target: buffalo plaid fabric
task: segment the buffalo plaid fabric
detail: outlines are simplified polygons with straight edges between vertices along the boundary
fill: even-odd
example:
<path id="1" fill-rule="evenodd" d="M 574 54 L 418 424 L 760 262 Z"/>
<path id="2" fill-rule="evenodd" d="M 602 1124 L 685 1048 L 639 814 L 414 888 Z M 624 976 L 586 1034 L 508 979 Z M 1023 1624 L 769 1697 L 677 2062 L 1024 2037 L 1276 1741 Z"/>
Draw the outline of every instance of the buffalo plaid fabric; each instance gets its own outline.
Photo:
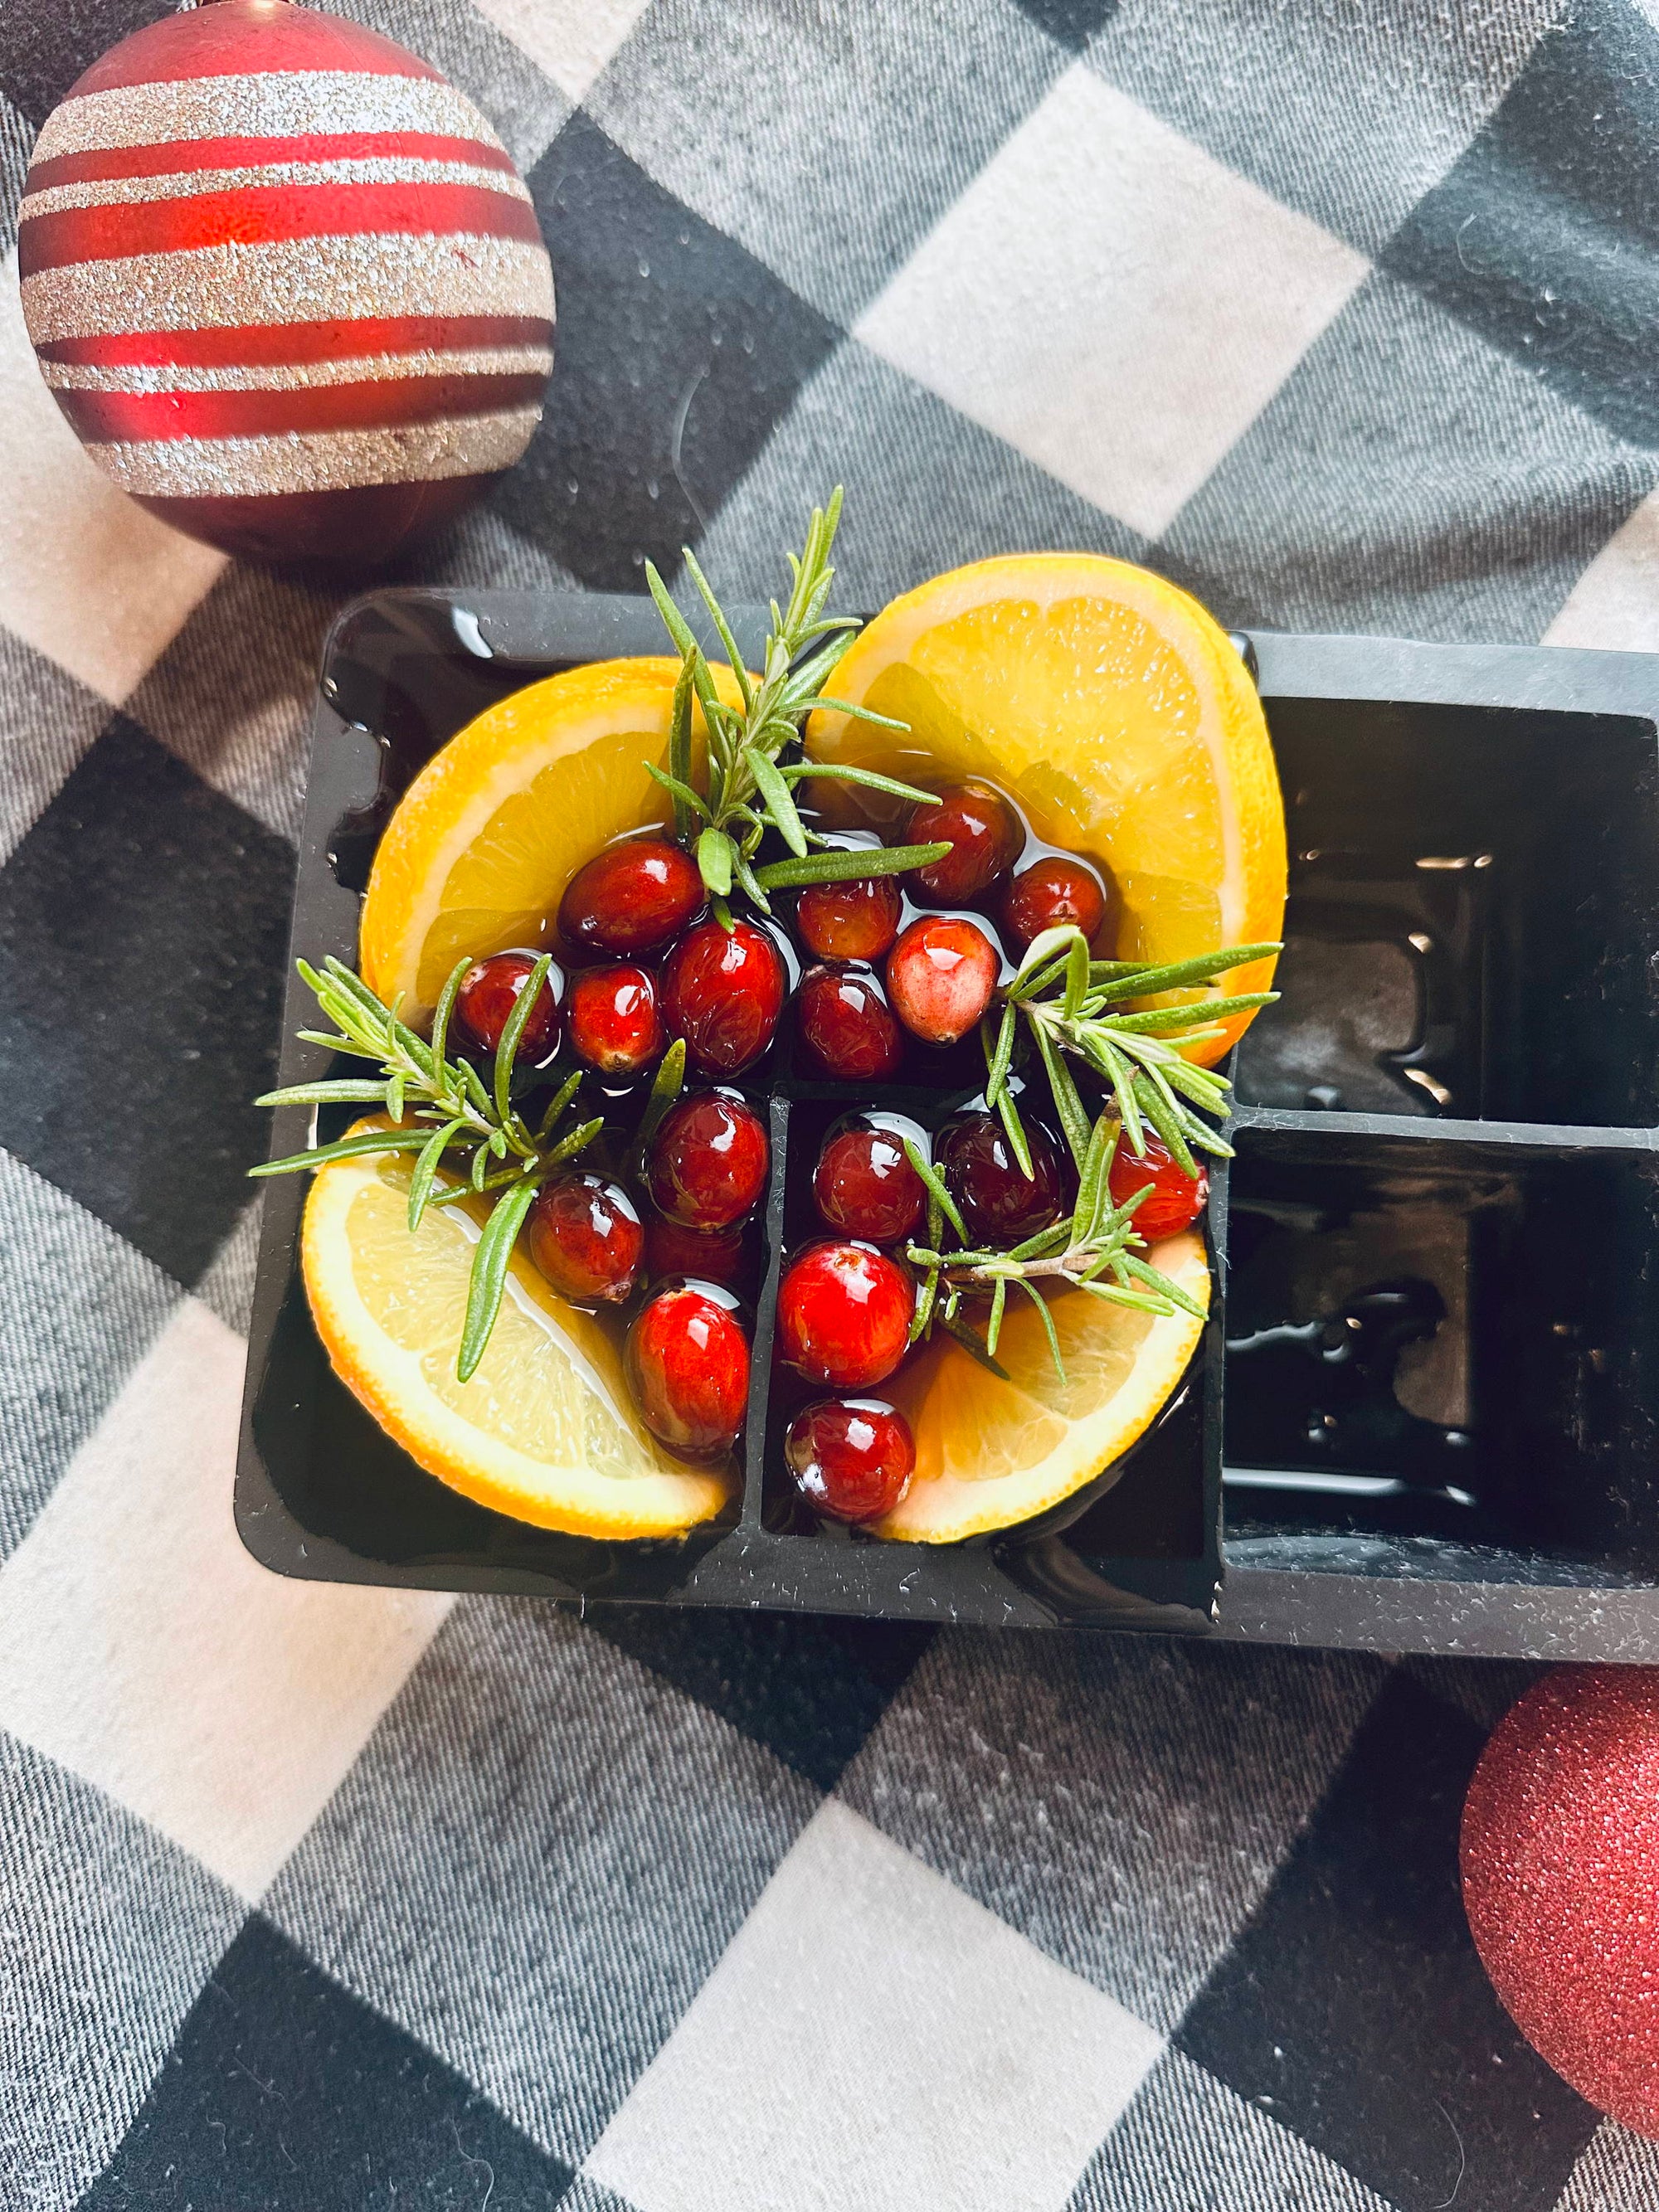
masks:
<path id="1" fill-rule="evenodd" d="M 548 1607 L 279 1582 L 240 1552 L 228 1504 L 253 1234 L 246 1182 L 273 1048 L 308 700 L 332 595 L 178 538 L 107 489 L 55 412 L 23 337 L 14 272 L 0 287 L 0 2201 L 16 2212 L 387 2212 L 406 2204 L 484 2212 L 1638 2212 L 1659 2202 L 1659 2151 L 1603 2122 L 1520 2042 L 1476 1964 L 1457 1901 L 1455 1824 L 1482 1737 L 1528 1670 L 1194 1644 Z M 560 286 L 559 358 L 544 428 L 522 466 L 415 573 L 426 579 L 629 589 L 689 540 L 733 597 L 767 595 L 811 498 L 845 480 L 844 603 L 870 605 L 937 568 L 994 550 L 1075 544 L 1150 561 L 1239 623 L 1659 647 L 1659 18 L 1648 0 L 349 0 L 349 9 L 434 59 L 487 111 L 529 179 Z M 0 0 L 0 167 L 8 228 L 33 131 L 84 65 L 167 0 Z"/>

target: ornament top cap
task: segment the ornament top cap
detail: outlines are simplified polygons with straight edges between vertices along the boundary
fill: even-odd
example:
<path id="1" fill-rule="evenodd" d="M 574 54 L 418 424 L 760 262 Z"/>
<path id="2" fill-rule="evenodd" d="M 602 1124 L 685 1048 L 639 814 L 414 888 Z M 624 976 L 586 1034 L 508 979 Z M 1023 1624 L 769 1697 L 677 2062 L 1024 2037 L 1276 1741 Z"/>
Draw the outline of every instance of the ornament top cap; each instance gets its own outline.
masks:
<path id="1" fill-rule="evenodd" d="M 443 82 L 441 73 L 409 50 L 366 27 L 283 0 L 211 0 L 211 4 L 172 15 L 130 35 L 94 62 L 70 88 L 66 100 L 134 85 L 263 71 L 337 71 L 424 77 Z"/>

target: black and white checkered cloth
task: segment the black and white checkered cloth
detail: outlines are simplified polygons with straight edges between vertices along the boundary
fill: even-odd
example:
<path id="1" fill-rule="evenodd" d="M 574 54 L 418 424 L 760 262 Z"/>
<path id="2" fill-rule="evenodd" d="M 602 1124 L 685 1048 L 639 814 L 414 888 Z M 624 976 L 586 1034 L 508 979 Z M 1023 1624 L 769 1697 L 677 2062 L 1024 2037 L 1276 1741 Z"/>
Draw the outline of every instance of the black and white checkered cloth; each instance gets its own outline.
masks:
<path id="1" fill-rule="evenodd" d="M 309 689 L 331 599 L 178 539 L 106 488 L 57 415 L 28 356 L 12 273 L 0 286 L 0 2205 L 7 2212 L 387 2212 L 405 2206 L 583 2212 L 1644 2212 L 1659 2203 L 1659 2151 L 1598 2118 L 1519 2042 L 1484 1982 L 1457 1902 L 1455 1822 L 1482 1735 L 1527 1671 L 1120 1640 L 552 1608 L 279 1582 L 238 1549 L 229 1496 L 252 1240 L 243 1170 L 264 1143 L 249 1101 L 271 1066 Z M 1076 544 L 1149 560 L 1235 623 L 1659 646 L 1659 14 L 1650 0 L 350 0 L 351 10 L 432 58 L 483 105 L 531 179 L 560 285 L 559 359 L 546 425 L 526 463 L 418 573 L 430 578 L 629 589 L 689 538 L 732 596 L 766 594 L 810 501 L 844 478 L 843 602 L 861 605 L 986 550 Z M 34 130 L 82 67 L 167 0 L 0 0 L 0 165 L 10 212 Z"/>

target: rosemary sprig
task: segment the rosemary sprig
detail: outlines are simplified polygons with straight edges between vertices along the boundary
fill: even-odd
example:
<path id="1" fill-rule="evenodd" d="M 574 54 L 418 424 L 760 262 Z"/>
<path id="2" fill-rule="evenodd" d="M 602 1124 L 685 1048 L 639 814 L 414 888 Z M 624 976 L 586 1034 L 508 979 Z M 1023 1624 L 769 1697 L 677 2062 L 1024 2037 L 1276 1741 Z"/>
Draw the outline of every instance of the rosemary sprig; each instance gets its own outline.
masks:
<path id="1" fill-rule="evenodd" d="M 520 989 L 500 1042 L 489 1087 L 471 1063 L 447 1056 L 450 1015 L 470 958 L 459 960 L 439 999 L 429 1044 L 398 1018 L 399 1000 L 388 1008 L 345 964 L 331 956 L 320 973 L 301 960 L 297 968 L 334 1030 L 299 1032 L 307 1040 L 379 1066 L 374 1079 L 331 1079 L 278 1089 L 255 1102 L 265 1106 L 352 1104 L 378 1107 L 393 1126 L 358 1133 L 249 1170 L 254 1178 L 319 1168 L 337 1159 L 399 1152 L 416 1152 L 407 1203 L 410 1231 L 416 1230 L 426 1209 L 481 1193 L 495 1200 L 474 1252 L 456 1374 L 465 1382 L 477 1370 L 499 1311 L 513 1245 L 537 1191 L 599 1135 L 603 1116 L 560 1129 L 581 1081 L 580 1072 L 564 1081 L 533 1130 L 513 1103 L 512 1085 L 520 1039 L 551 963 L 544 955 Z M 465 1168 L 463 1180 L 440 1190 L 436 1177 L 442 1168 Z"/>
<path id="2" fill-rule="evenodd" d="M 786 606 L 771 603 L 769 628 L 758 680 L 747 671 L 726 616 L 689 547 L 684 561 L 725 652 L 743 704 L 734 708 L 721 699 L 705 653 L 653 563 L 645 564 L 647 585 L 684 664 L 673 701 L 667 771 L 647 763 L 648 772 L 671 793 L 678 836 L 693 846 L 716 915 L 729 927 L 729 897 L 735 889 L 769 914 L 771 890 L 805 884 L 902 872 L 945 855 L 946 844 L 841 851 L 803 822 L 793 794 L 803 779 L 836 779 L 921 803 L 934 794 L 866 769 L 789 758 L 807 713 L 824 708 L 897 732 L 908 726 L 823 692 L 860 626 L 855 619 L 823 613 L 835 574 L 830 556 L 842 508 L 842 490 L 837 486 L 825 509 L 814 509 L 802 554 L 788 556 L 793 585 Z M 708 735 L 704 787 L 697 788 L 690 738 L 694 696 Z M 790 859 L 757 866 L 755 855 L 769 829 L 781 837 Z"/>
<path id="3" fill-rule="evenodd" d="M 1121 1206 L 1111 1199 L 1109 1176 L 1122 1128 L 1113 1115 L 1103 1112 L 1091 1128 L 1079 1162 L 1079 1189 L 1073 1214 L 1009 1250 L 968 1249 L 960 1215 L 937 1170 L 908 1142 L 905 1150 L 928 1191 L 928 1243 L 907 1247 L 907 1257 L 921 1276 L 911 1339 L 927 1334 L 936 1319 L 1002 1375 L 994 1360 L 1012 1287 L 1029 1297 L 1040 1316 L 1056 1373 L 1063 1385 L 1066 1375 L 1054 1321 L 1039 1284 L 1044 1279 L 1063 1282 L 1099 1300 L 1164 1316 L 1180 1309 L 1200 1319 L 1205 1310 L 1176 1283 L 1139 1256 L 1146 1247 L 1133 1226 L 1133 1214 L 1152 1190 L 1148 1184 Z M 983 1344 L 965 1330 L 958 1315 L 963 1297 L 989 1297 Z M 944 1249 L 942 1231 L 947 1223 L 961 1239 L 960 1249 Z"/>
<path id="4" fill-rule="evenodd" d="M 1091 1128 L 1068 1060 L 1079 1060 L 1106 1085 L 1132 1151 L 1143 1155 L 1148 1126 L 1161 1138 L 1187 1173 L 1196 1174 L 1195 1149 L 1230 1157 L 1232 1149 L 1204 1116 L 1223 1119 L 1230 1112 L 1228 1079 L 1184 1058 L 1181 1048 L 1216 1037 L 1220 1018 L 1272 1003 L 1276 992 L 1244 994 L 1132 1012 L 1127 1004 L 1209 981 L 1220 974 L 1277 953 L 1278 944 L 1231 947 L 1176 963 L 1092 961 L 1083 931 L 1070 924 L 1039 934 L 1003 994 L 1001 1007 L 981 1025 L 988 1069 L 987 1104 L 1000 1114 L 1016 1157 L 1029 1176 L 1030 1151 L 1009 1080 L 1022 1025 L 1042 1063 L 1064 1133 L 1081 1171 Z"/>

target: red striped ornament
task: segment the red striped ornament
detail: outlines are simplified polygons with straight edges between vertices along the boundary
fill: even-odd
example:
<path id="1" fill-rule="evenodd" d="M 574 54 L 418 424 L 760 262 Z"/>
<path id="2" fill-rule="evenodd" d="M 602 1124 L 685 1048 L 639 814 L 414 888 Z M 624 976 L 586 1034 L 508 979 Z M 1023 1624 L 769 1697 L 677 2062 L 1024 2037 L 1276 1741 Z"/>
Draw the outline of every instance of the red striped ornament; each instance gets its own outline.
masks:
<path id="1" fill-rule="evenodd" d="M 527 191 L 502 146 L 471 104 L 426 63 L 374 32 L 280 0 L 216 0 L 140 30 L 97 61 L 46 120 L 35 146 L 20 211 L 19 252 L 24 318 L 46 382 L 88 451 L 115 483 L 174 526 L 225 550 L 271 558 L 376 559 L 449 517 L 525 452 L 539 419 L 554 337 L 553 276 Z"/>

